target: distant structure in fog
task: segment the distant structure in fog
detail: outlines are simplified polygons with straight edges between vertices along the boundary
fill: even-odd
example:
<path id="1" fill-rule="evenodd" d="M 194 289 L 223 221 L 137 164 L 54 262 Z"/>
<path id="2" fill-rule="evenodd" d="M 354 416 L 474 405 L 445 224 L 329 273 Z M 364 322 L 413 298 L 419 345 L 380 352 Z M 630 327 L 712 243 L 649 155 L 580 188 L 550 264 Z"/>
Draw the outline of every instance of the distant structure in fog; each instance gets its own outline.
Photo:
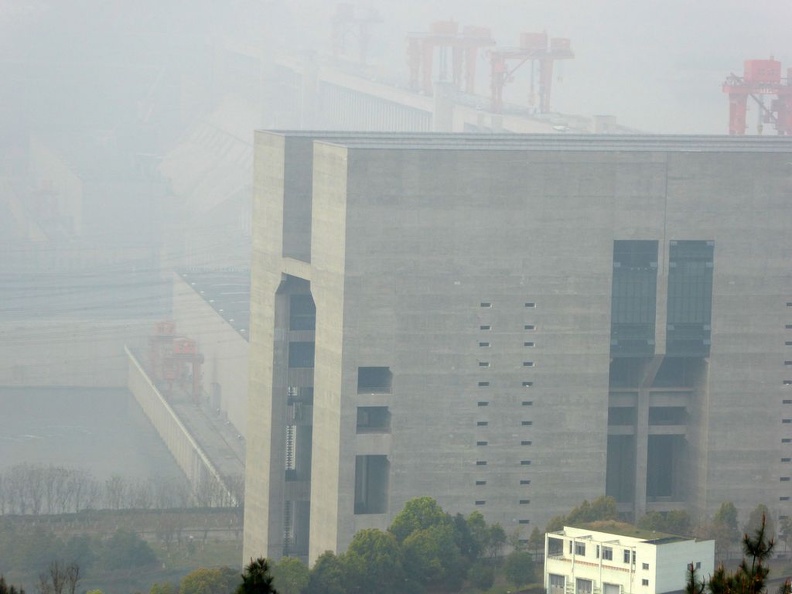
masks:
<path id="1" fill-rule="evenodd" d="M 790 270 L 792 207 L 792 141 L 785 138 L 295 133 L 259 132 L 256 136 L 245 555 L 309 554 L 312 560 L 326 550 L 344 550 L 357 529 L 386 526 L 409 498 L 429 494 L 452 512 L 481 511 L 489 521 L 527 533 L 588 498 L 612 494 L 625 515 L 638 518 L 648 511 L 686 509 L 698 516 L 712 513 L 726 500 L 745 513 L 762 501 L 776 514 L 788 514 L 792 468 L 792 278 Z"/>

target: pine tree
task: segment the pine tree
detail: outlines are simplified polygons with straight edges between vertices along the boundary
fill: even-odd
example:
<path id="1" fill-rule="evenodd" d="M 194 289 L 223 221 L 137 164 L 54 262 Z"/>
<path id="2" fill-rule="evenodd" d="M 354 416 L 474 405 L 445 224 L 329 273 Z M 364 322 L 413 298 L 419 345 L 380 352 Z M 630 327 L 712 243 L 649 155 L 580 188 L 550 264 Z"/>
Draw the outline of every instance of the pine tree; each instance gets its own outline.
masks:
<path id="1" fill-rule="evenodd" d="M 244 569 L 242 576 L 242 582 L 237 589 L 236 594 L 278 594 L 273 585 L 273 577 L 271 576 L 269 564 L 266 558 L 261 557 L 251 561 Z"/>

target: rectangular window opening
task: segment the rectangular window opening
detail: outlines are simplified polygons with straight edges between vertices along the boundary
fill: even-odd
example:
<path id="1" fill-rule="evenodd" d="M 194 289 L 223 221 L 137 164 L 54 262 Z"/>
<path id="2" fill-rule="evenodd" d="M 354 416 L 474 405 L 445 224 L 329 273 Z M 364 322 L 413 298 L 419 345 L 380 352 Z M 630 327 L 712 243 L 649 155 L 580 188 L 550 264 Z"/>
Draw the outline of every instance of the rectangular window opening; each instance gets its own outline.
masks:
<path id="1" fill-rule="evenodd" d="M 357 433 L 385 433 L 390 432 L 390 426 L 391 416 L 388 407 L 384 406 L 357 407 Z"/>
<path id="2" fill-rule="evenodd" d="M 358 385 L 357 389 L 358 393 L 384 394 L 391 393 L 392 389 L 392 385 L 393 375 L 389 367 L 358 367 Z"/>
<path id="3" fill-rule="evenodd" d="M 389 485 L 389 476 L 390 464 L 386 455 L 360 455 L 356 457 L 355 474 L 355 497 L 354 506 L 355 514 L 380 514 L 388 512 L 387 507 Z"/>

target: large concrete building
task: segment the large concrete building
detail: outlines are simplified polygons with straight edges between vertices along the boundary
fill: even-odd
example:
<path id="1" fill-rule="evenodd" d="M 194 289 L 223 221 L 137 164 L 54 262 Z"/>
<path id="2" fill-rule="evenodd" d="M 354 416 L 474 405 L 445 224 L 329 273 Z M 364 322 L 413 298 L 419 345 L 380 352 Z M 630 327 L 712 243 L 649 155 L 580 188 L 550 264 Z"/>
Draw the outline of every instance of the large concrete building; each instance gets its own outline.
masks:
<path id="1" fill-rule="evenodd" d="M 777 514 L 788 514 L 792 468 L 792 233 L 792 141 L 782 138 L 356 134 L 260 132 L 256 134 L 245 555 L 308 554 L 312 560 L 327 549 L 344 550 L 357 529 L 386 526 L 409 498 L 430 494 L 451 512 L 481 511 L 489 521 L 527 533 L 586 499 L 610 493 L 627 516 L 680 508 L 702 517 L 730 500 L 744 513 L 764 502 Z"/>

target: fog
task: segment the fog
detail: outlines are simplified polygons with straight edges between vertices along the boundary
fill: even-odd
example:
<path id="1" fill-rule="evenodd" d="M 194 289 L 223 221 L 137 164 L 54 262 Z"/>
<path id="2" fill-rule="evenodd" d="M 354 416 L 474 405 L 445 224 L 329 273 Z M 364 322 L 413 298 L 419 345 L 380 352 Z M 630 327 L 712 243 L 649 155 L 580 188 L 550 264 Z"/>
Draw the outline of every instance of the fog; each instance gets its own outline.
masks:
<path id="1" fill-rule="evenodd" d="M 241 506 L 240 496 L 222 483 L 244 463 L 247 434 L 247 358 L 251 254 L 254 130 L 258 128 L 399 131 L 442 131 L 426 107 L 441 104 L 410 87 L 406 36 L 427 31 L 438 20 L 488 28 L 499 49 L 517 47 L 522 32 L 546 32 L 550 38 L 569 38 L 574 57 L 556 62 L 549 113 L 539 113 L 531 97 L 530 64 L 523 67 L 504 88 L 505 114 L 530 132 L 595 133 L 601 115 L 614 123 L 611 132 L 627 134 L 727 135 L 730 106 L 721 86 L 729 73 L 742 74 L 744 60 L 773 58 L 792 69 L 792 3 L 776 0 L 486 0 L 360 0 L 354 3 L 357 18 L 373 14 L 364 65 L 360 63 L 359 25 L 349 26 L 340 55 L 334 56 L 333 21 L 338 4 L 323 0 L 0 0 L 0 418 L 0 474 L 19 464 L 81 467 L 103 481 L 118 469 L 133 480 L 172 475 L 193 463 L 168 458 L 181 446 L 158 442 L 138 405 L 120 398 L 102 407 L 95 404 L 103 389 L 125 394 L 131 384 L 151 396 L 146 415 L 156 427 L 178 426 L 173 409 L 191 407 L 194 427 L 204 427 L 201 477 L 189 477 L 194 487 L 209 477 L 221 484 L 221 496 Z M 469 119 L 452 131 L 510 131 L 490 108 L 490 65 L 486 49 L 478 54 L 475 97 L 454 91 L 449 95 Z M 362 125 L 363 113 L 343 97 L 370 97 L 405 110 L 398 129 L 378 114 Z M 342 91 L 329 100 L 315 91 L 326 73 Z M 749 106 L 748 133 L 756 132 L 756 108 Z M 62 389 L 74 406 L 52 403 Z M 173 319 L 176 329 L 154 325 Z"/>

